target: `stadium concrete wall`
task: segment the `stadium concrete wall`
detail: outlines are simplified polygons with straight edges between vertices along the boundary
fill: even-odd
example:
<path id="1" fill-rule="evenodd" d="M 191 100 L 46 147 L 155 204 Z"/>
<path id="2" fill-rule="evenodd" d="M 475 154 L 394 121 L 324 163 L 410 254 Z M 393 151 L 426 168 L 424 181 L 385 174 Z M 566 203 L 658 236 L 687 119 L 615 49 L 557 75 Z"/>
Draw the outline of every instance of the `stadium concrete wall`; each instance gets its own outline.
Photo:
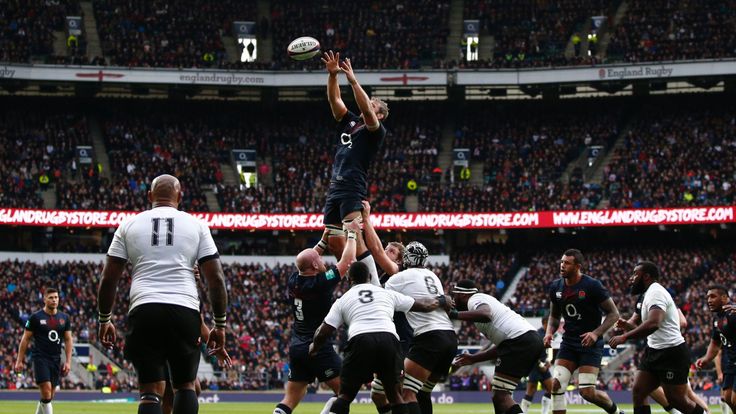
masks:
<path id="1" fill-rule="evenodd" d="M 278 403 L 282 398 L 283 394 L 279 392 L 238 392 L 234 391 L 218 392 L 206 391 L 199 396 L 200 403 L 258 402 L 263 403 Z M 138 393 L 121 393 L 107 394 L 95 391 L 62 391 L 56 392 L 55 397 L 56 401 L 104 402 L 135 402 L 138 397 Z M 437 404 L 478 403 L 491 403 L 491 393 L 481 391 L 465 391 L 463 392 L 434 392 L 432 396 L 433 402 Z M 19 391 L 1 390 L 0 395 L 0 401 L 20 400 L 29 401 L 38 401 L 38 394 L 37 390 Z M 614 402 L 623 404 L 632 403 L 632 391 L 607 391 Z M 710 390 L 697 393 L 710 405 L 717 405 L 720 401 L 719 391 Z M 327 393 L 307 394 L 302 402 L 325 402 L 332 395 Z M 576 391 L 565 393 L 569 404 L 588 404 Z M 366 392 L 360 392 L 356 400 L 357 403 L 371 404 L 370 395 Z M 518 391 L 514 393 L 514 400 L 519 401 L 523 398 L 524 392 Z M 534 402 L 539 402 L 543 393 L 536 393 Z"/>

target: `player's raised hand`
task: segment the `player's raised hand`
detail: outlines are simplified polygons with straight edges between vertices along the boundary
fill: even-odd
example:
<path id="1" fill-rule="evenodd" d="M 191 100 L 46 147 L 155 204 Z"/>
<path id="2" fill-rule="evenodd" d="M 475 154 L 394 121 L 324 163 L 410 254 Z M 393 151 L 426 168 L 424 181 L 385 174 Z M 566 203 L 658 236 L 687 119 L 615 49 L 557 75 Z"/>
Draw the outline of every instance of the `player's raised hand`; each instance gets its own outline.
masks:
<path id="1" fill-rule="evenodd" d="M 545 348 L 549 348 L 552 346 L 553 336 L 552 334 L 545 334 L 544 338 L 543 339 L 543 343 Z"/>
<path id="2" fill-rule="evenodd" d="M 357 81 L 349 58 L 347 58 L 340 62 L 340 69 L 345 73 L 349 83 L 353 84 Z"/>
<path id="3" fill-rule="evenodd" d="M 14 365 L 14 371 L 20 373 L 18 372 L 22 372 L 25 368 L 25 361 L 19 360 L 17 360 Z"/>
<path id="4" fill-rule="evenodd" d="M 370 216 L 371 208 L 370 203 L 366 200 L 364 200 L 361 202 L 362 206 L 362 212 L 361 212 L 363 217 L 368 217 Z"/>
<path id="5" fill-rule="evenodd" d="M 112 322 L 100 323 L 98 337 L 101 343 L 104 347 L 109 349 L 113 347 L 116 341 L 116 330 Z"/>
<path id="6" fill-rule="evenodd" d="M 592 346 L 596 343 L 598 339 L 598 335 L 593 332 L 587 332 L 587 333 L 580 335 L 581 341 L 582 346 L 586 347 L 590 347 Z"/>
<path id="7" fill-rule="evenodd" d="M 325 65 L 328 72 L 332 75 L 337 75 L 340 71 L 339 52 L 335 53 L 330 50 L 324 53 L 321 59 Z"/>
<path id="8" fill-rule="evenodd" d="M 352 232 L 358 233 L 362 231 L 362 219 L 356 218 L 351 221 L 345 225 L 345 226 L 348 231 L 354 231 Z"/>
<path id="9" fill-rule="evenodd" d="M 723 311 L 730 313 L 736 313 L 736 305 L 730 304 L 726 305 L 725 304 L 722 308 Z"/>

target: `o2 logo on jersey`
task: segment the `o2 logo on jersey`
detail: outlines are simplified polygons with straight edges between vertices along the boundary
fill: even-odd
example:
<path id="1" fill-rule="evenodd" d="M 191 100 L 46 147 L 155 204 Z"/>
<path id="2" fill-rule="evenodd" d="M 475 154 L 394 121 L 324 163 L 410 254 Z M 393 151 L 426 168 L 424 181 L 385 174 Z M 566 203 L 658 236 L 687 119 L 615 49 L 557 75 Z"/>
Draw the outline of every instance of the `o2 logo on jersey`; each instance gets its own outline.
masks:
<path id="1" fill-rule="evenodd" d="M 566 316 L 569 318 L 574 318 L 577 320 L 581 320 L 582 316 L 578 311 L 574 305 L 575 304 L 568 304 L 565 306 Z"/>
<path id="2" fill-rule="evenodd" d="M 48 339 L 53 343 L 60 344 L 60 337 L 57 331 L 55 330 L 50 330 L 48 334 Z"/>
<path id="3" fill-rule="evenodd" d="M 347 145 L 351 150 L 352 146 L 352 137 L 351 135 L 346 133 L 342 133 L 340 138 L 341 140 L 341 144 L 343 145 Z"/>
<path id="4" fill-rule="evenodd" d="M 722 345 L 725 348 L 730 348 L 730 344 L 726 336 L 722 333 L 719 334 Z"/>

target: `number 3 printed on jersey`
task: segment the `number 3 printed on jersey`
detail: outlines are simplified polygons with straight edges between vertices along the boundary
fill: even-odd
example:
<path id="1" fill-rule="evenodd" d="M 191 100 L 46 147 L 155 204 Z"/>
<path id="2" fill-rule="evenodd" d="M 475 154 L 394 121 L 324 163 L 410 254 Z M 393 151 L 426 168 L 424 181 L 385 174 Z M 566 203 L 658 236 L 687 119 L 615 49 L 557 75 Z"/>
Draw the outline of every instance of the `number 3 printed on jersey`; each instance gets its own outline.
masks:
<path id="1" fill-rule="evenodd" d="M 152 224 L 152 231 L 151 246 L 159 246 L 159 239 L 160 235 L 159 233 L 161 218 L 151 218 Z M 173 240 L 174 218 L 164 218 L 167 229 L 165 237 L 165 245 L 169 246 L 173 246 Z"/>

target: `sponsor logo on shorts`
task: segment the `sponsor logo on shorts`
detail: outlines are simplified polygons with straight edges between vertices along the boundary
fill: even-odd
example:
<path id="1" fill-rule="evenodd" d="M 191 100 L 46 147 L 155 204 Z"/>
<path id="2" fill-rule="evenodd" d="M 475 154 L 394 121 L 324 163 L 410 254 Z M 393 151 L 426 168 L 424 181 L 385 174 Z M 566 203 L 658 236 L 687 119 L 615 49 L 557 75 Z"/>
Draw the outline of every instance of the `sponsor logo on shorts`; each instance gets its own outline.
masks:
<path id="1" fill-rule="evenodd" d="M 333 369 L 329 369 L 325 371 L 324 374 L 327 377 L 333 376 L 334 372 L 334 370 Z"/>
<path id="2" fill-rule="evenodd" d="M 674 372 L 672 371 L 667 371 L 666 374 L 666 379 L 671 380 L 674 378 Z"/>

